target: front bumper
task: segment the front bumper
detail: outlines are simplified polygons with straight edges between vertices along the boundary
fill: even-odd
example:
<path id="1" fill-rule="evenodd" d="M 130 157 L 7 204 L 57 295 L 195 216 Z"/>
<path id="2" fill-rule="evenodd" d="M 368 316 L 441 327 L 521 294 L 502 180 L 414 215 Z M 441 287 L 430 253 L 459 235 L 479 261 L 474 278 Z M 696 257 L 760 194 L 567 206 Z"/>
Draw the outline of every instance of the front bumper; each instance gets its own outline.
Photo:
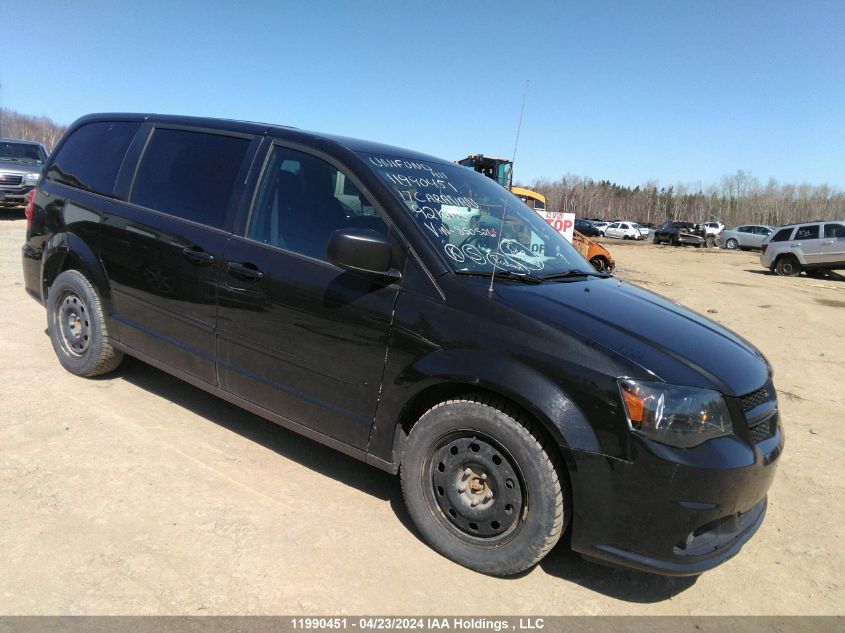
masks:
<path id="1" fill-rule="evenodd" d="M 761 525 L 766 511 L 766 496 L 776 471 L 776 464 L 784 442 L 779 420 L 775 416 L 770 420 L 775 433 L 757 443 L 745 430 L 741 435 L 714 439 L 692 449 L 676 449 L 631 435 L 632 460 L 620 460 L 592 453 L 572 451 L 575 468 L 571 478 L 573 501 L 572 547 L 586 558 L 665 575 L 696 575 L 715 567 L 737 554 Z"/>
<path id="2" fill-rule="evenodd" d="M 34 188 L 33 186 L 20 186 L 22 187 L 8 188 L 0 188 L 0 206 L 24 206 L 26 203 L 25 197 L 28 192 Z"/>

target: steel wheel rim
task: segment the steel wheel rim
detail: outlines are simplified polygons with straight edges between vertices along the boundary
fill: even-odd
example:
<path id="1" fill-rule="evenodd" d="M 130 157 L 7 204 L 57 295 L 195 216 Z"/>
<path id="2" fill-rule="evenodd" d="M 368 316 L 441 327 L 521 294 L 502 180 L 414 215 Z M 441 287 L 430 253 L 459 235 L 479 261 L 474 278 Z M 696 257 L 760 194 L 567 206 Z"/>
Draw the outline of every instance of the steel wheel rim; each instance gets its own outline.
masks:
<path id="1" fill-rule="evenodd" d="M 524 523 L 528 507 L 528 495 L 520 472 L 509 452 L 491 438 L 476 432 L 467 430 L 447 434 L 434 444 L 426 464 L 426 482 L 434 501 L 432 511 L 442 525 L 464 538 L 469 537 L 481 543 L 498 546 L 514 537 Z"/>
<path id="2" fill-rule="evenodd" d="M 56 309 L 55 319 L 59 332 L 59 340 L 65 352 L 75 357 L 82 357 L 88 349 L 91 332 L 89 311 L 82 299 L 72 291 L 66 291 L 61 296 Z"/>

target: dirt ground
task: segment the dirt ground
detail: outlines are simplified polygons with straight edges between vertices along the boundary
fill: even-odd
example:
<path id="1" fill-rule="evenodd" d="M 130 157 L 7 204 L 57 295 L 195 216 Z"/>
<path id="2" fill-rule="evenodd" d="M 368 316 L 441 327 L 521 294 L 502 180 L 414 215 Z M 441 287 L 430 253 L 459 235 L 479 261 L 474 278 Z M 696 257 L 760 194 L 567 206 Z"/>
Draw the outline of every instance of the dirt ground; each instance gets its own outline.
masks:
<path id="1" fill-rule="evenodd" d="M 26 231 L 20 214 L 0 213 L 0 328 L 4 343 L 0 352 L 0 614 L 458 614 L 543 615 L 560 614 L 832 614 L 845 612 L 843 531 L 845 472 L 845 394 L 845 280 L 773 277 L 761 268 L 756 254 L 607 241 L 618 263 L 618 276 L 682 303 L 737 331 L 761 349 L 774 366 L 787 443 L 770 496 L 769 514 L 760 531 L 732 561 L 696 579 L 673 579 L 588 564 L 559 545 L 537 568 L 515 579 L 497 579 L 473 573 L 442 558 L 419 540 L 403 507 L 398 480 L 258 418 L 144 364 L 129 360 L 113 375 L 99 379 L 78 379 L 59 367 L 46 336 L 44 310 L 23 292 L 19 251 Z"/>

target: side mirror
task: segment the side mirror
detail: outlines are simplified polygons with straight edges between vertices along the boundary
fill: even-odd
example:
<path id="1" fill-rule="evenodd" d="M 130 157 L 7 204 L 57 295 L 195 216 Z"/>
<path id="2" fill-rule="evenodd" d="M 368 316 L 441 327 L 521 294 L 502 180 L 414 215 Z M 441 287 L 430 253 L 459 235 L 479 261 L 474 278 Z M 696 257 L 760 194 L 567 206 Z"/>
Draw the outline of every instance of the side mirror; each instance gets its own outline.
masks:
<path id="1" fill-rule="evenodd" d="M 344 269 L 388 280 L 396 280 L 401 278 L 401 272 L 390 267 L 393 245 L 387 238 L 377 231 L 366 228 L 342 228 L 334 231 L 330 236 L 327 247 L 327 259 L 332 263 Z"/>

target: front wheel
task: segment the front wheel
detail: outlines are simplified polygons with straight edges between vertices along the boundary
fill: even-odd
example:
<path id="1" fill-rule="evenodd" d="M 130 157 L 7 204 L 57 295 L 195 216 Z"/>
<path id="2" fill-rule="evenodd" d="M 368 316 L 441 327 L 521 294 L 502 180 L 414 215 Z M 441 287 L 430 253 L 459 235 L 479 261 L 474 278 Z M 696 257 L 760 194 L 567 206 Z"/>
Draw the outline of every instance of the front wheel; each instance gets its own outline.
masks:
<path id="1" fill-rule="evenodd" d="M 70 372 L 80 376 L 92 376 L 110 372 L 122 362 L 123 353 L 113 347 L 110 343 L 101 303 L 96 290 L 87 278 L 76 270 L 68 270 L 58 276 L 49 289 L 47 304 L 48 330 L 53 348 L 62 366 Z"/>
<path id="2" fill-rule="evenodd" d="M 727 249 L 731 250 L 735 250 L 737 249 L 739 245 L 737 240 L 733 238 L 731 238 L 726 241 L 725 246 Z"/>
<path id="3" fill-rule="evenodd" d="M 608 269 L 607 262 L 602 256 L 596 256 L 590 259 L 590 264 L 599 272 L 607 272 Z"/>
<path id="4" fill-rule="evenodd" d="M 402 489 L 409 513 L 426 542 L 444 556 L 475 571 L 500 576 L 515 574 L 536 564 L 559 541 L 564 525 L 564 507 L 563 490 L 552 453 L 545 446 L 545 438 L 517 412 L 491 398 L 479 397 L 446 401 L 437 405 L 424 414 L 412 429 L 407 441 L 401 464 Z"/>

